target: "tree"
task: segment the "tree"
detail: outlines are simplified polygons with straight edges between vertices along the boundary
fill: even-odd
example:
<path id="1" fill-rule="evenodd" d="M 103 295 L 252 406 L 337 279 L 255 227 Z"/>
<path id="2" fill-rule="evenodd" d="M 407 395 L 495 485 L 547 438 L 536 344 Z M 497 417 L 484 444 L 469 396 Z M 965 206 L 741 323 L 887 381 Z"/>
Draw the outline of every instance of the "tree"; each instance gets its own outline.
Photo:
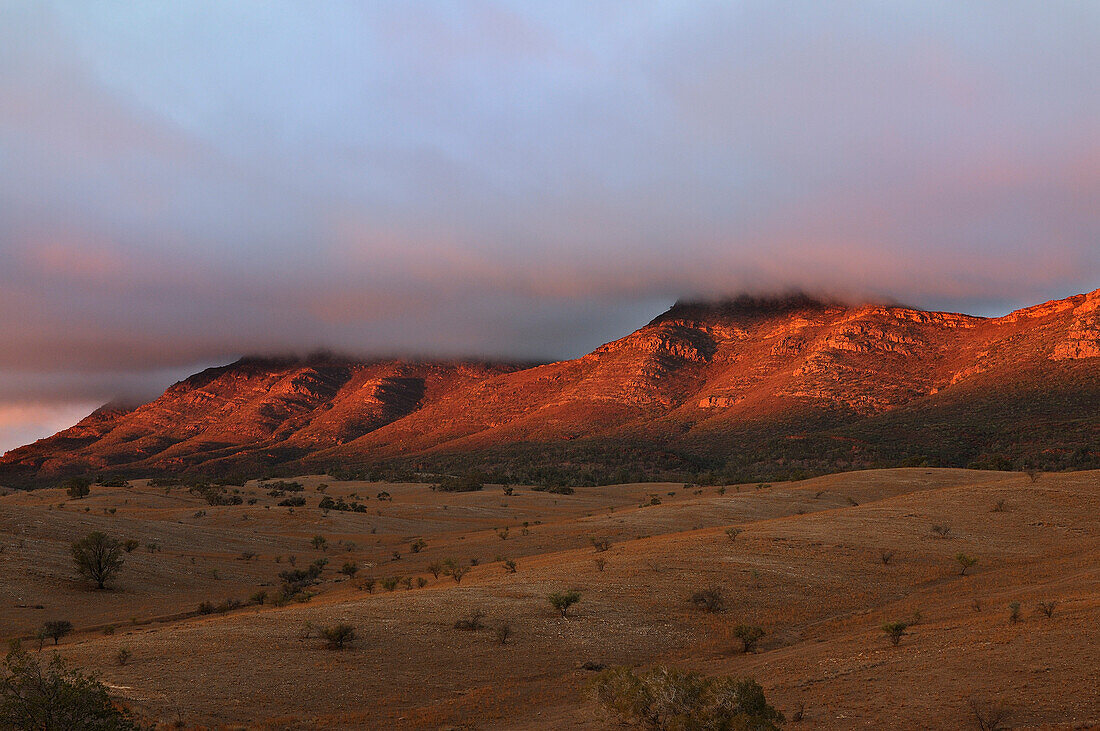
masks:
<path id="1" fill-rule="evenodd" d="M 613 668 L 600 673 L 593 685 L 596 697 L 603 705 L 629 721 L 650 729 L 739 729 L 758 731 L 777 731 L 784 718 L 780 712 L 767 703 L 762 687 L 751 678 L 710 677 L 660 666 L 647 671 L 638 672 L 626 667 Z"/>
<path id="2" fill-rule="evenodd" d="M 551 593 L 548 597 L 548 601 L 554 608 L 560 612 L 563 618 L 568 617 L 568 608 L 580 601 L 581 595 L 579 591 L 573 590 L 568 591 Z"/>
<path id="3" fill-rule="evenodd" d="M 71 550 L 76 568 L 83 575 L 96 582 L 98 590 L 106 588 L 106 584 L 117 572 L 124 562 L 123 549 L 117 540 L 111 538 L 101 532 L 97 531 L 89 534 L 83 539 L 72 544 Z"/>
<path id="4" fill-rule="evenodd" d="M 346 561 L 338 572 L 351 578 L 353 578 L 359 569 L 358 564 L 354 561 Z"/>
<path id="5" fill-rule="evenodd" d="M 966 571 L 978 562 L 977 558 L 971 557 L 961 552 L 956 555 L 956 560 L 959 564 L 961 568 L 960 575 L 966 575 Z"/>
<path id="6" fill-rule="evenodd" d="M 723 589 L 717 586 L 713 586 L 693 592 L 689 598 L 691 603 L 704 611 L 713 613 L 720 612 L 725 608 L 725 597 Z"/>
<path id="7" fill-rule="evenodd" d="M 748 653 L 753 652 L 757 643 L 765 634 L 764 630 L 758 626 L 742 624 L 735 627 L 734 634 L 743 643 L 743 652 Z"/>
<path id="8" fill-rule="evenodd" d="M 908 627 L 908 623 L 895 621 L 895 622 L 884 623 L 881 628 L 890 640 L 893 646 L 897 646 L 901 638 L 906 634 L 905 631 Z"/>
<path id="9" fill-rule="evenodd" d="M 74 627 L 68 620 L 54 620 L 45 622 L 41 630 L 42 637 L 53 639 L 55 645 L 57 645 L 60 639 L 70 633 Z"/>
<path id="10" fill-rule="evenodd" d="M 9 653 L 0 668 L 0 728 L 23 729 L 37 729 L 43 731 L 66 731 L 82 729 L 94 729 L 98 731 L 128 731 L 137 729 L 130 716 L 111 701 L 105 686 L 94 677 L 69 668 L 57 654 L 45 667 L 16 644 Z"/>
<path id="11" fill-rule="evenodd" d="M 314 549 L 323 550 L 321 551 L 327 550 L 327 539 L 323 536 L 319 535 L 315 535 L 311 540 L 311 544 Z"/>
<path id="12" fill-rule="evenodd" d="M 92 479 L 86 476 L 70 477 L 64 484 L 64 486 L 69 496 L 74 499 L 82 499 L 90 493 L 90 487 L 92 483 Z"/>

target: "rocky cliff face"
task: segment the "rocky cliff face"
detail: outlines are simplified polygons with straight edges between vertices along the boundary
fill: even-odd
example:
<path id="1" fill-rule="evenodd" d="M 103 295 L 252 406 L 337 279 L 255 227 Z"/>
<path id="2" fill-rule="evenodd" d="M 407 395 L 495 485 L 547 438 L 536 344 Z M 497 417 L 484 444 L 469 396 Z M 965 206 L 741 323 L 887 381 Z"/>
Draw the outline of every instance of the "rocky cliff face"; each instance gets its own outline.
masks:
<path id="1" fill-rule="evenodd" d="M 526 368 L 518 364 L 367 362 L 329 358 L 301 361 L 250 359 L 205 371 L 169 388 L 159 399 L 134 409 L 104 407 L 66 431 L 0 458 L 0 475 L 48 477 L 80 470 L 142 472 L 254 468 L 292 462 L 301 466 L 484 453 L 526 445 L 638 443 L 710 457 L 733 444 L 730 434 L 780 434 L 794 415 L 834 430 L 883 418 L 955 408 L 952 425 L 967 421 L 957 405 L 965 401 L 971 410 L 1003 402 L 1003 392 L 1022 394 L 1011 408 L 1050 431 L 1063 421 L 1074 424 L 1076 439 L 1096 448 L 1100 416 L 1089 407 L 1100 399 L 1100 294 L 1099 290 L 992 319 L 879 305 L 850 306 L 801 296 L 773 299 L 742 298 L 717 303 L 681 302 L 646 326 L 579 359 Z M 1015 427 L 1005 424 L 985 437 L 1001 439 Z M 1062 394 L 1052 407 L 1051 388 Z"/>

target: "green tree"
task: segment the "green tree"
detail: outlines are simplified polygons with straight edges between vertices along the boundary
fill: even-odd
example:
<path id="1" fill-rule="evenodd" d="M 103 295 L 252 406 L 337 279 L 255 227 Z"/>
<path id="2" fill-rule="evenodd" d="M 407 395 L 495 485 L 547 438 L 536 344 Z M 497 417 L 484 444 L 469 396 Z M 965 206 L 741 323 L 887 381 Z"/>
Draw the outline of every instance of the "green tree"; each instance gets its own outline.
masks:
<path id="1" fill-rule="evenodd" d="M 106 687 L 94 677 L 69 668 L 57 654 L 45 667 L 16 644 L 8 654 L 0 667 L 0 729 L 34 729 L 42 731 L 130 731 L 138 728 L 125 710 L 120 709 L 109 697 Z"/>
<path id="2" fill-rule="evenodd" d="M 98 590 L 106 588 L 106 582 L 110 580 L 123 564 L 123 549 L 119 542 L 103 533 L 97 531 L 89 534 L 83 539 L 72 544 L 71 549 L 76 568 L 83 575 L 96 582 Z"/>

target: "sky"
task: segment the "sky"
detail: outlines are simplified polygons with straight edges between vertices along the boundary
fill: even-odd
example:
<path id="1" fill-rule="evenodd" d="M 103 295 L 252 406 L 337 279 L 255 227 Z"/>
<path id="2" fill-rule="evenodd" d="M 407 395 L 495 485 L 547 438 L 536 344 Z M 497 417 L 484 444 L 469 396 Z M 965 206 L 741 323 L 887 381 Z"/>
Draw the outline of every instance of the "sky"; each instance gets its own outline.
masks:
<path id="1" fill-rule="evenodd" d="M 0 451 L 54 432 L 112 398 L 146 399 L 201 367 L 228 362 L 243 354 L 329 350 L 376 355 L 550 359 L 576 356 L 642 325 L 679 298 L 800 290 L 987 315 L 1100 288 L 1100 4 L 1076 1 L 685 2 L 461 2 L 97 1 L 2 0 L 0 12 Z"/>

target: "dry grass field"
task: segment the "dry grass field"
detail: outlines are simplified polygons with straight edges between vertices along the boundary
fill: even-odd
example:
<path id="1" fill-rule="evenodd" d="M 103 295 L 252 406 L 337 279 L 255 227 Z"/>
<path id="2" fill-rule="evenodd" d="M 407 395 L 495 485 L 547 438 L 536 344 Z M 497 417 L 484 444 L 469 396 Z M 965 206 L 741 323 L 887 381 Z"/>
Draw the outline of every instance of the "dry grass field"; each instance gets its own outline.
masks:
<path id="1" fill-rule="evenodd" d="M 1100 472 L 1046 473 L 1033 482 L 1019 473 L 914 468 L 848 473 L 790 483 L 717 487 L 651 483 L 577 489 L 572 496 L 490 485 L 480 492 L 438 493 L 423 485 L 338 482 L 323 476 L 300 477 L 306 507 L 286 508 L 254 481 L 239 489 L 244 504 L 215 506 L 180 486 L 93 487 L 90 496 L 75 501 L 57 489 L 0 496 L 0 636 L 31 639 L 45 620 L 66 619 L 76 628 L 56 649 L 76 665 L 94 672 L 144 718 L 184 728 L 616 728 L 586 690 L 596 665 L 672 665 L 705 673 L 755 677 L 792 728 L 869 729 L 978 728 L 973 707 L 1005 706 L 1008 728 L 1093 728 L 1100 718 Z M 73 570 L 69 543 L 95 530 L 138 542 L 108 591 L 96 591 Z M 279 593 L 281 571 L 328 559 L 309 602 L 250 604 L 255 592 Z M 328 650 L 316 629 L 343 622 L 353 625 L 358 638 L 343 650 Z M 691 593 L 711 587 L 724 593 L 724 610 L 708 613 L 689 602 Z M 765 633 L 754 652 L 745 653 L 733 630 L 739 624 L 759 625 Z M 560 590 L 578 590 L 582 598 L 563 619 L 546 598 Z M 364 502 L 365 513 L 320 510 L 324 495 Z M 473 567 L 460 583 L 429 568 L 447 559 Z M 911 624 L 897 646 L 892 645 L 880 627 L 893 620 Z M 241 600 L 240 608 L 199 615 L 199 603 Z M 458 630 L 455 621 L 481 611 L 484 629 Z M 959 552 L 978 560 L 960 576 Z M 348 560 L 359 566 L 353 579 L 338 572 Z M 390 577 L 412 580 L 390 591 L 382 585 Z M 504 645 L 496 637 L 502 622 L 512 631 Z M 1020 602 L 1020 621 L 1009 619 L 1012 602 Z M 123 647 L 131 653 L 126 665 L 115 659 Z M 1055 601 L 1049 618 L 1036 607 Z M 311 543 L 318 534 L 328 542 L 322 550 Z"/>

